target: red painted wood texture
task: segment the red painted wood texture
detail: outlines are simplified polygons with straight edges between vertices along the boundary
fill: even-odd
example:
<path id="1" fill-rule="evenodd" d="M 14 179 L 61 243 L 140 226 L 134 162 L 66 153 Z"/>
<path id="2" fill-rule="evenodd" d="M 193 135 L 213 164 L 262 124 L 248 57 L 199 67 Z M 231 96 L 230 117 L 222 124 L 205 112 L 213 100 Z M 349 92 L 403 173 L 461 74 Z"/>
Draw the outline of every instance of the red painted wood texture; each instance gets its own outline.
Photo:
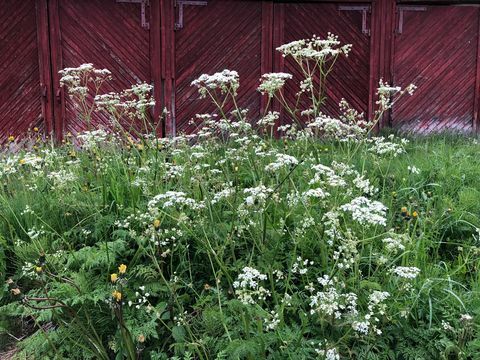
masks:
<path id="1" fill-rule="evenodd" d="M 314 35 L 325 37 L 330 32 L 337 35 L 342 43 L 353 44 L 352 51 L 347 58 L 341 56 L 335 65 L 334 69 L 327 79 L 327 89 L 326 94 L 327 98 L 323 111 L 330 115 L 337 115 L 339 111 L 338 104 L 343 97 L 355 108 L 367 114 L 369 105 L 370 67 L 370 36 L 362 32 L 362 12 L 357 10 L 341 10 L 340 5 L 332 3 L 283 3 L 275 4 L 276 7 L 283 7 L 283 9 L 275 9 L 281 14 L 276 20 L 276 26 L 281 28 L 276 31 L 281 35 L 276 38 L 276 46 L 300 39 L 309 38 Z M 279 66 L 279 71 L 283 71 L 294 75 L 293 81 L 287 81 L 284 91 L 284 95 L 290 106 L 294 106 L 296 102 L 296 94 L 299 90 L 299 81 L 304 78 L 295 61 L 287 57 L 282 67 L 281 61 L 277 61 Z M 306 109 L 311 103 L 304 94 L 300 101 L 300 111 Z M 367 26 L 370 30 L 371 23 L 368 15 Z M 317 88 L 319 79 L 315 79 Z"/>
<path id="2" fill-rule="evenodd" d="M 120 91 L 140 82 L 151 82 L 152 77 L 151 72 L 150 34 L 149 30 L 142 27 L 140 13 L 140 5 L 135 3 L 118 3 L 114 0 L 84 0 L 80 1 L 66 0 L 55 0 L 57 7 L 53 11 L 58 12 L 52 28 L 52 37 L 56 37 L 55 50 L 57 54 L 54 72 L 66 67 L 76 67 L 84 63 L 92 63 L 97 68 L 107 68 L 112 72 L 113 80 L 106 85 L 102 92 Z M 61 96 L 61 104 L 63 108 L 57 117 L 61 117 L 63 121 L 57 123 L 58 128 L 69 132 L 76 133 L 86 129 L 87 124 L 80 121 L 76 110 L 71 100 L 66 93 Z M 106 114 L 96 113 L 92 119 L 92 125 L 108 127 L 110 123 Z M 59 86 L 57 82 L 56 87 L 59 92 Z"/>
<path id="3" fill-rule="evenodd" d="M 59 141 L 66 130 L 74 133 L 85 129 L 68 97 L 59 85 L 58 70 L 88 62 L 112 71 L 115 79 L 104 91 L 119 91 L 143 80 L 155 85 L 154 95 L 157 105 L 152 113 L 153 122 L 158 123 L 165 107 L 169 112 L 156 133 L 164 135 L 195 131 L 196 125 L 188 125 L 195 114 L 214 111 L 208 100 L 200 99 L 190 82 L 203 73 L 211 73 L 228 68 L 240 72 L 239 105 L 250 109 L 250 118 L 255 119 L 266 106 L 266 102 L 256 90 L 261 73 L 276 71 L 292 72 L 298 80 L 299 72 L 291 61 L 284 59 L 275 51 L 276 47 L 286 42 L 316 35 L 325 36 L 329 31 L 338 35 L 342 42 L 353 44 L 353 51 L 347 59 L 341 58 L 328 83 L 329 99 L 323 111 L 333 115 L 338 114 L 338 103 L 343 96 L 358 110 L 372 115 L 376 98 L 375 91 L 380 77 L 395 85 L 404 86 L 412 82 L 419 86 L 417 93 L 398 102 L 391 113 L 382 120 L 380 127 L 390 125 L 411 132 L 426 133 L 453 130 L 463 132 L 478 131 L 480 100 L 480 9 L 474 6 L 430 5 L 428 0 L 417 6 L 426 7 L 427 11 L 403 11 L 402 33 L 398 35 L 399 15 L 406 1 L 382 0 L 371 1 L 353 0 L 348 2 L 350 6 L 368 5 L 372 8 L 366 23 L 371 35 L 362 33 L 362 11 L 340 11 L 338 5 L 346 5 L 341 1 L 207 0 L 207 6 L 184 5 L 183 28 L 175 30 L 175 24 L 179 19 L 177 0 L 150 0 L 146 10 L 146 20 L 151 27 L 142 27 L 140 3 L 111 0 L 3 0 L 0 6 L 0 136 L 20 134 L 35 126 L 44 128 L 48 134 L 53 131 Z M 297 88 L 291 80 L 285 88 L 286 97 L 292 101 Z M 96 115 L 93 120 L 94 125 L 109 126 L 109 121 L 105 115 Z M 279 111 L 278 103 L 273 102 L 270 108 Z"/>
<path id="4" fill-rule="evenodd" d="M 466 6 L 428 6 L 422 11 L 404 6 L 403 24 L 400 25 L 401 18 L 397 17 L 397 30 L 403 30 L 395 36 L 394 67 L 394 83 L 402 87 L 414 82 L 418 87 L 414 96 L 401 99 L 394 107 L 392 114 L 392 125 L 404 131 L 419 133 L 430 133 L 442 131 L 469 132 L 473 130 L 474 111 L 476 88 L 478 33 L 479 8 Z"/>
<path id="5" fill-rule="evenodd" d="M 175 133 L 192 132 L 197 126 L 189 124 L 196 114 L 211 113 L 215 108 L 208 99 L 200 99 L 196 88 L 191 86 L 191 82 L 202 74 L 207 73 L 211 74 L 226 69 L 237 70 L 240 76 L 240 88 L 238 92 L 238 106 L 242 108 L 248 108 L 251 117 L 258 117 L 260 106 L 260 95 L 256 90 L 261 75 L 262 43 L 262 1 L 209 0 L 207 6 L 184 6 L 184 28 L 175 31 Z M 228 104 L 227 111 L 232 109 L 232 104 Z"/>
<path id="6" fill-rule="evenodd" d="M 14 0 L 3 0 L 0 5 L 0 133 L 3 137 L 0 142 L 5 141 L 5 137 L 11 135 L 17 136 L 36 126 L 43 127 L 45 114 L 42 102 L 41 73 L 39 63 L 39 51 L 37 33 L 37 13 L 35 0 L 18 1 Z"/>

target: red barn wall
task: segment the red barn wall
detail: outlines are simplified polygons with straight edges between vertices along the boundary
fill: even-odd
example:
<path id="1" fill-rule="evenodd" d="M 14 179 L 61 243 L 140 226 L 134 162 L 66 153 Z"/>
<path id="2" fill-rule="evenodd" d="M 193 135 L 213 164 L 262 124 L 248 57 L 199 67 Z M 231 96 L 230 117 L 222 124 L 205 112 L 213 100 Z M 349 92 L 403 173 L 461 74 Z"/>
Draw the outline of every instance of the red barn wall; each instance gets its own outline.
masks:
<path id="1" fill-rule="evenodd" d="M 448 129 L 465 132 L 477 131 L 480 78 L 479 45 L 480 9 L 474 6 L 441 5 L 426 0 L 407 5 L 390 0 L 363 1 L 353 0 L 346 3 L 339 1 L 208 0 L 204 1 L 162 0 L 29 0 L 22 1 L 4 0 L 0 10 L 0 133 L 3 137 L 23 133 L 35 126 L 43 127 L 48 132 L 54 132 L 59 140 L 65 131 L 77 132 L 86 128 L 79 120 L 68 97 L 60 86 L 58 72 L 61 68 L 91 62 L 97 67 L 111 69 L 115 79 L 105 91 L 118 91 L 140 81 L 151 82 L 155 87 L 156 108 L 152 111 L 152 121 L 159 124 L 159 133 L 165 135 L 194 131 L 197 125 L 189 123 L 197 113 L 211 112 L 212 108 L 208 101 L 200 99 L 189 83 L 203 73 L 211 73 L 228 68 L 239 71 L 241 77 L 240 106 L 249 108 L 251 118 L 257 118 L 267 102 L 256 90 L 260 75 L 265 72 L 284 71 L 298 75 L 291 63 L 278 55 L 274 49 L 282 43 L 315 34 L 324 35 L 329 31 L 338 35 L 341 41 L 354 44 L 351 57 L 339 60 L 338 66 L 329 81 L 329 99 L 325 106 L 325 112 L 336 115 L 338 102 L 343 96 L 359 110 L 371 115 L 376 101 L 375 89 L 380 78 L 400 86 L 416 83 L 419 87 L 417 94 L 396 104 L 392 112 L 382 119 L 381 126 L 391 126 L 409 131 L 426 133 Z M 92 123 L 108 126 L 108 118 L 97 114 Z M 292 97 L 296 90 L 292 81 L 285 89 L 286 97 Z M 164 107 L 169 111 L 165 118 L 161 117 Z"/>

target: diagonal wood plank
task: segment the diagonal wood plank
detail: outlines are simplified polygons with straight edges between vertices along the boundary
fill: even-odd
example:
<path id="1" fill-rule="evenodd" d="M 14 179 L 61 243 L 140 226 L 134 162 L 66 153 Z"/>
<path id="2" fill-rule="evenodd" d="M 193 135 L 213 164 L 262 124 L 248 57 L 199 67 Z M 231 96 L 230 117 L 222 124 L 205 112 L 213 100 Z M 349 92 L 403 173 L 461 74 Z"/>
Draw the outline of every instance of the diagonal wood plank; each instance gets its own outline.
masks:
<path id="1" fill-rule="evenodd" d="M 362 15 L 360 11 L 339 11 L 339 4 L 327 3 L 292 2 L 283 5 L 285 9 L 284 36 L 284 43 L 314 36 L 325 37 L 330 32 L 339 36 L 339 40 L 343 43 L 354 44 L 348 58 L 339 58 L 326 83 L 327 89 L 326 93 L 327 99 L 323 107 L 323 111 L 328 114 L 334 116 L 339 114 L 338 104 L 343 97 L 355 108 L 361 112 L 367 113 L 369 93 L 369 81 L 370 37 L 362 33 Z M 286 58 L 284 70 L 294 75 L 294 80 L 286 83 L 285 92 L 287 101 L 291 104 L 295 104 L 296 100 L 295 94 L 299 91 L 299 82 L 304 78 L 298 66 L 292 59 Z M 300 110 L 306 109 L 312 102 L 303 94 L 300 101 Z M 314 81 L 317 88 L 319 83 L 317 77 Z"/>
<path id="2" fill-rule="evenodd" d="M 80 1 L 68 0 L 61 0 L 59 9 L 60 15 L 61 46 L 63 63 L 63 67 L 76 67 L 84 63 L 93 63 L 96 68 L 108 68 L 112 73 L 114 80 L 103 88 L 104 92 L 120 91 L 140 82 L 151 82 L 150 65 L 150 32 L 141 26 L 139 5 L 134 3 L 118 3 L 114 0 L 84 0 Z M 86 125 L 80 121 L 74 106 L 69 97 L 65 95 L 65 131 L 76 133 L 86 129 Z M 107 115 L 98 112 L 92 119 L 92 125 L 107 127 L 111 125 Z"/>
<path id="3" fill-rule="evenodd" d="M 19 136 L 35 126 L 41 127 L 43 123 L 41 112 L 41 96 L 39 63 L 35 1 L 33 0 L 18 1 L 12 0 L 3 0 L 0 9 L 0 142 L 4 142 L 9 135 Z"/>
<path id="4" fill-rule="evenodd" d="M 243 108 L 248 108 L 251 117 L 257 117 L 260 107 L 260 96 L 256 89 L 261 73 L 261 1 L 209 0 L 207 6 L 187 6 L 184 10 L 184 28 L 179 30 L 175 34 L 175 90 L 176 132 L 192 133 L 199 124 L 190 124 L 191 120 L 195 118 L 195 114 L 210 113 L 215 112 L 215 107 L 206 99 L 200 99 L 196 89 L 189 84 L 203 73 L 212 73 L 228 69 L 238 71 L 240 76 L 240 88 L 238 92 L 238 105 Z M 227 111 L 232 109 L 233 104 L 226 104 Z"/>
<path id="5" fill-rule="evenodd" d="M 396 36 L 395 43 L 394 76 L 396 85 L 403 86 L 414 83 L 419 87 L 413 97 L 405 97 L 397 102 L 392 112 L 392 125 L 404 131 L 426 134 L 445 131 L 468 132 L 473 131 L 473 111 L 475 88 L 476 60 L 479 9 L 475 7 L 461 6 L 429 6 L 426 11 L 404 11 L 403 33 Z"/>

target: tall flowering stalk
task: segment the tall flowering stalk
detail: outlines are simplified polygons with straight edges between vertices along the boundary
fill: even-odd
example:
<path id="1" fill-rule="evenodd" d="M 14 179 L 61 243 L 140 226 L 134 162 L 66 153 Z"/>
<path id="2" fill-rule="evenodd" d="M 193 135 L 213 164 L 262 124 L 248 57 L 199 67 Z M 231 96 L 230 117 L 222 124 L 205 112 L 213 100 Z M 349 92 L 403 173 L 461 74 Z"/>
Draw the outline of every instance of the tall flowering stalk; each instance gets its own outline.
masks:
<path id="1" fill-rule="evenodd" d="M 65 86 L 72 101 L 79 114 L 81 120 L 87 124 L 87 130 L 91 130 L 91 118 L 96 106 L 94 99 L 97 94 L 99 94 L 102 88 L 106 82 L 112 79 L 111 72 L 106 69 L 97 69 L 90 63 L 86 63 L 74 68 L 66 68 L 58 72 L 61 76 L 60 81 L 60 86 Z"/>

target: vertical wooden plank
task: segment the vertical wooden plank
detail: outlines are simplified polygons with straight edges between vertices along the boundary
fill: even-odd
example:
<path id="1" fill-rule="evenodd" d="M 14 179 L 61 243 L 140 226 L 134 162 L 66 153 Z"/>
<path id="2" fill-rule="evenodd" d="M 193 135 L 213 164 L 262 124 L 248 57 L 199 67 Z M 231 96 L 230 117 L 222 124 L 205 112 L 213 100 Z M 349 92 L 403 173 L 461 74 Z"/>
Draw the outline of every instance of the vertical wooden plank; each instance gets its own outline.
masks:
<path id="1" fill-rule="evenodd" d="M 59 71 L 63 68 L 63 64 L 61 46 L 60 18 L 59 13 L 59 0 L 51 0 L 48 7 L 49 17 L 50 48 L 51 52 L 52 83 L 53 99 L 54 124 L 53 129 L 56 141 L 61 141 L 63 137 L 65 118 L 65 108 L 64 91 L 60 84 L 60 78 Z"/>
<path id="2" fill-rule="evenodd" d="M 163 125 L 161 121 L 163 103 L 162 98 L 162 39 L 161 15 L 160 0 L 150 0 L 151 7 L 150 34 L 150 55 L 151 75 L 154 88 L 154 94 L 155 106 L 153 112 L 153 122 L 156 128 L 156 132 L 157 136 L 163 136 Z"/>
<path id="3" fill-rule="evenodd" d="M 384 19 L 382 30 L 385 35 L 385 39 L 383 43 L 383 48 L 381 51 L 382 59 L 381 64 L 381 71 L 380 77 L 390 84 L 394 84 L 394 73 L 393 69 L 394 63 L 394 50 L 396 26 L 396 4 L 395 0 L 383 0 L 385 4 L 383 19 Z M 387 114 L 383 117 L 381 126 L 391 126 L 391 120 L 392 112 L 390 109 Z"/>
<path id="4" fill-rule="evenodd" d="M 371 7 L 370 22 L 371 35 L 370 40 L 370 64 L 369 87 L 369 97 L 368 102 L 367 119 L 372 119 L 374 111 L 376 82 L 378 84 L 379 65 L 379 61 L 381 45 L 381 23 L 382 5 L 383 1 L 379 0 L 372 3 Z"/>
<path id="5" fill-rule="evenodd" d="M 161 18 L 162 40 L 162 58 L 164 65 L 162 69 L 163 81 L 163 95 L 164 105 L 168 112 L 165 119 L 165 130 L 164 134 L 167 136 L 175 136 L 175 119 L 174 96 L 174 60 L 175 56 L 174 35 L 175 11 L 174 0 L 161 0 Z"/>
<path id="6" fill-rule="evenodd" d="M 263 0 L 262 3 L 262 37 L 261 60 L 261 71 L 262 75 L 273 71 L 273 53 L 275 50 L 273 46 L 273 26 L 274 19 L 273 15 L 274 9 L 274 5 L 272 1 L 267 1 Z M 268 96 L 261 96 L 260 116 L 266 111 L 267 111 L 266 107 L 268 102 Z"/>
<path id="7" fill-rule="evenodd" d="M 371 16 L 372 28 L 370 71 L 369 109 L 368 114 L 370 119 L 373 117 L 376 106 L 377 97 L 376 92 L 380 78 L 389 83 L 392 83 L 393 44 L 394 40 L 395 24 L 395 0 L 377 0 L 372 3 L 372 12 Z M 390 112 L 383 116 L 376 129 L 377 131 L 389 124 Z"/>
<path id="8" fill-rule="evenodd" d="M 275 3 L 274 6 L 273 33 L 273 49 L 274 53 L 273 58 L 273 68 L 275 72 L 283 72 L 284 68 L 285 60 L 281 53 L 276 50 L 277 47 L 281 46 L 284 42 L 285 11 L 285 4 L 281 3 Z M 272 109 L 280 113 L 279 122 L 277 126 L 284 125 L 284 110 L 278 100 L 274 100 L 272 104 Z"/>
<path id="9" fill-rule="evenodd" d="M 477 46 L 476 69 L 476 76 L 474 96 L 474 103 L 473 124 L 473 131 L 478 134 L 479 130 L 479 107 L 480 85 L 480 9 L 477 9 L 478 24 L 477 25 Z"/>
<path id="10" fill-rule="evenodd" d="M 51 70 L 49 32 L 48 23 L 48 13 L 47 0 L 36 0 L 37 37 L 39 62 L 40 82 L 42 117 L 45 122 L 45 130 L 46 134 L 51 135 L 53 130 L 52 85 Z"/>

